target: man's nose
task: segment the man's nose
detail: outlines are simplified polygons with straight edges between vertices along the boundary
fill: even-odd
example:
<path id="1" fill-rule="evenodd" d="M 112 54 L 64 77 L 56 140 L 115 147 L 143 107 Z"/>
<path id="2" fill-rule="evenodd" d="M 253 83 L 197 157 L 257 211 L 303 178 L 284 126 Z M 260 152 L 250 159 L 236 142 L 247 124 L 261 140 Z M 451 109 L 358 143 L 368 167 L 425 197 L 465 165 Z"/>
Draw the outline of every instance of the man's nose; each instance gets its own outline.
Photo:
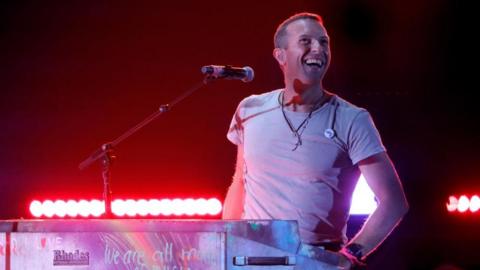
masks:
<path id="1" fill-rule="evenodd" d="M 312 39 L 310 45 L 310 50 L 314 52 L 320 52 L 321 48 L 320 43 L 318 40 L 314 39 Z"/>

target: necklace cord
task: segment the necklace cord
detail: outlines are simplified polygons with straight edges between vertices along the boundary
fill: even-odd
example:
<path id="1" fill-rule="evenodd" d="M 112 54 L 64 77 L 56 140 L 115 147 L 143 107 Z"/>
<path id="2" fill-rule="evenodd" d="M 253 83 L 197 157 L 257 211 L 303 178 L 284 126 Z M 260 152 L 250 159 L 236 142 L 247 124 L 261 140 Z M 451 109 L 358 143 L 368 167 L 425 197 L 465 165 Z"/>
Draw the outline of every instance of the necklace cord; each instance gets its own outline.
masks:
<path id="1" fill-rule="evenodd" d="M 293 125 L 286 115 L 285 111 L 284 98 L 284 91 L 283 91 L 279 94 L 278 98 L 278 102 L 280 103 L 282 114 L 287 124 L 294 135 L 296 138 L 297 136 L 297 142 L 292 150 L 293 151 L 295 151 L 301 144 L 302 146 L 302 140 L 301 136 L 307 125 L 309 120 L 311 117 L 314 111 L 319 108 L 320 104 L 321 105 L 324 98 L 325 94 L 323 94 L 311 109 L 308 114 L 307 116 L 296 129 L 295 129 Z M 300 132 L 299 132 L 302 127 L 303 127 L 302 131 Z"/>

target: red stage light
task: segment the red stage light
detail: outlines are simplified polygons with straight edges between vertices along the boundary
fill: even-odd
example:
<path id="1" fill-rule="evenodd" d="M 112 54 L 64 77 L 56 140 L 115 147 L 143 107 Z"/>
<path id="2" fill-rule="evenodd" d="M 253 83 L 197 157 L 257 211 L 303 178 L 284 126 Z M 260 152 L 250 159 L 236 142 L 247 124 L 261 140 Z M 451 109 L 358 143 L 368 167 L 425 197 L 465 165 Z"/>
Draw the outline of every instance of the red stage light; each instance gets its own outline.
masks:
<path id="1" fill-rule="evenodd" d="M 95 217 L 100 217 L 105 211 L 103 201 L 96 200 L 92 200 L 91 202 L 90 200 L 91 214 Z"/>
<path id="2" fill-rule="evenodd" d="M 222 210 L 222 206 L 220 202 L 216 199 L 209 199 L 207 202 L 207 213 L 211 215 L 216 215 L 216 214 L 221 212 Z"/>
<path id="3" fill-rule="evenodd" d="M 126 215 L 132 217 L 136 215 L 136 203 L 133 199 L 129 199 L 125 201 L 124 206 L 126 210 Z"/>
<path id="4" fill-rule="evenodd" d="M 162 199 L 160 202 L 160 213 L 163 215 L 168 216 L 172 214 L 173 213 L 173 209 L 172 205 L 171 200 L 167 199 Z"/>
<path id="5" fill-rule="evenodd" d="M 84 200 L 80 200 L 77 205 L 78 205 L 79 215 L 83 217 L 88 217 L 90 214 L 90 203 L 88 201 Z"/>
<path id="6" fill-rule="evenodd" d="M 54 203 L 55 215 L 58 215 L 56 216 L 64 218 L 67 212 L 66 203 L 66 202 L 62 200 L 56 200 Z"/>
<path id="7" fill-rule="evenodd" d="M 458 203 L 458 199 L 454 196 L 449 196 L 449 200 L 447 204 L 446 203 L 447 211 L 452 212 L 456 211 L 457 209 Z"/>
<path id="8" fill-rule="evenodd" d="M 457 210 L 458 211 L 462 213 L 469 209 L 469 200 L 467 196 L 463 195 L 461 195 L 458 201 Z"/>
<path id="9" fill-rule="evenodd" d="M 179 199 L 173 199 L 171 205 L 173 212 L 174 215 L 178 216 L 182 215 L 184 211 L 183 210 L 183 205 L 181 200 Z"/>
<path id="10" fill-rule="evenodd" d="M 160 216 L 171 216 L 169 215 L 181 216 L 185 215 L 190 216 L 218 215 L 222 210 L 222 203 L 217 199 L 213 198 L 208 200 L 203 198 L 197 199 L 190 198 L 184 199 L 177 198 L 172 200 L 168 199 L 152 199 L 148 200 L 144 199 L 137 200 L 129 199 L 125 200 L 119 199 L 112 200 L 112 211 L 115 216 L 120 217 L 128 216 L 129 217 L 134 217 L 138 216 L 143 217 L 149 216 L 153 217 Z M 83 199 L 79 201 L 69 200 L 67 202 L 60 200 L 53 201 L 49 200 L 42 202 L 35 200 L 30 203 L 29 210 L 33 217 L 40 218 L 40 217 L 47 218 L 55 217 L 63 218 L 66 216 L 74 218 L 79 217 L 87 218 L 88 217 L 99 217 L 105 213 L 104 202 L 99 200 L 94 200 L 88 201 Z"/>
<path id="11" fill-rule="evenodd" d="M 160 205 L 160 201 L 157 199 L 150 199 L 148 202 L 148 214 L 154 216 L 158 216 L 161 212 Z"/>
<path id="12" fill-rule="evenodd" d="M 198 199 L 197 202 L 197 211 L 199 214 L 200 215 L 204 215 L 208 212 L 208 208 L 207 201 L 206 199 Z"/>
<path id="13" fill-rule="evenodd" d="M 448 213 L 449 212 L 457 212 L 464 213 L 468 210 L 470 210 L 470 212 L 475 213 L 480 209 L 480 198 L 478 195 L 474 195 L 469 198 L 469 197 L 465 195 L 461 195 L 461 196 L 457 198 L 456 196 L 449 196 L 448 201 L 446 205 Z"/>
<path id="14" fill-rule="evenodd" d="M 51 218 L 55 213 L 55 206 L 52 200 L 47 200 L 43 202 L 42 207 L 42 211 L 44 216 Z"/>
<path id="15" fill-rule="evenodd" d="M 112 201 L 112 210 L 113 214 L 119 217 L 125 216 L 126 210 L 124 206 L 124 201 L 119 199 L 117 199 Z M 103 201 L 102 202 L 103 204 Z"/>
<path id="16" fill-rule="evenodd" d="M 473 212 L 477 212 L 479 210 L 480 206 L 480 197 L 476 195 L 475 195 L 471 197 L 470 202 L 470 211 Z"/>
<path id="17" fill-rule="evenodd" d="M 184 211 L 186 215 L 191 216 L 195 214 L 197 209 L 196 204 L 195 206 L 195 201 L 193 199 L 189 198 L 184 201 Z"/>
<path id="18" fill-rule="evenodd" d="M 38 218 L 42 216 L 43 213 L 42 208 L 42 203 L 36 200 L 35 200 L 31 202 L 29 208 L 30 212 L 33 216 Z"/>
<path id="19" fill-rule="evenodd" d="M 76 217 L 78 214 L 78 209 L 76 201 L 72 200 L 68 200 L 66 204 L 67 214 L 70 217 Z"/>

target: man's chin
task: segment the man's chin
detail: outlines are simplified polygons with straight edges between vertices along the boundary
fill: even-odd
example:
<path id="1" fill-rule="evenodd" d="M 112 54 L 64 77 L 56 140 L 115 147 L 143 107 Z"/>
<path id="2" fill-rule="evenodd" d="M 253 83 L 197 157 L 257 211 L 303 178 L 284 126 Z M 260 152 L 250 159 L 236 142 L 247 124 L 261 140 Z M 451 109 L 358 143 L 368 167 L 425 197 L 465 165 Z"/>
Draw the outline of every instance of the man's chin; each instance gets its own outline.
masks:
<path id="1" fill-rule="evenodd" d="M 298 80 L 299 78 L 303 83 L 308 84 L 316 84 L 321 82 L 323 75 L 323 73 L 319 72 L 309 72 L 299 76 Z"/>

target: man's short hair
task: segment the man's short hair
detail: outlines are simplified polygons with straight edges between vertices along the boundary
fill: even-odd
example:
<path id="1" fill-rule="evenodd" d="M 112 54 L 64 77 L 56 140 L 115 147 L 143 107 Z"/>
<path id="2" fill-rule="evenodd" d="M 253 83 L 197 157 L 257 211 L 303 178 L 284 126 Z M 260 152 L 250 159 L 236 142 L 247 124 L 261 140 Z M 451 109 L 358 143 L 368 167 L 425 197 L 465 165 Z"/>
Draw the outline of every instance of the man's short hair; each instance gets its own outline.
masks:
<path id="1" fill-rule="evenodd" d="M 323 21 L 320 15 L 315 14 L 313 13 L 303 12 L 301 13 L 297 13 L 290 17 L 285 20 L 278 26 L 274 36 L 274 44 L 275 48 L 286 48 L 287 45 L 286 42 L 287 29 L 288 25 L 295 21 L 305 19 L 310 19 L 316 21 L 322 25 L 323 25 Z"/>

